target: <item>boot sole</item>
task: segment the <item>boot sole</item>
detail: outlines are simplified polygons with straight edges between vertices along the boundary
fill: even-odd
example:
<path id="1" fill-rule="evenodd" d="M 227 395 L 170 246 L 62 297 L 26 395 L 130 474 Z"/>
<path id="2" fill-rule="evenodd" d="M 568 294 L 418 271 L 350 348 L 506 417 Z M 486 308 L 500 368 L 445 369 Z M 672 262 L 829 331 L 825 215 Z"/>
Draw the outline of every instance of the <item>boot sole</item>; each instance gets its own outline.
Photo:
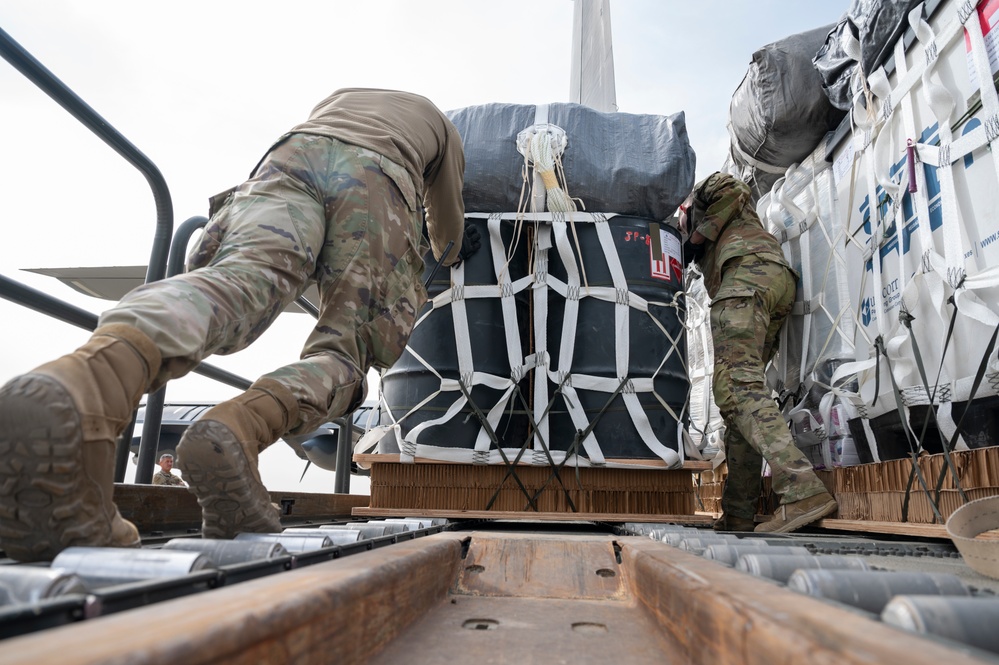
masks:
<path id="1" fill-rule="evenodd" d="M 111 540 L 112 524 L 105 516 L 86 507 L 100 498 L 87 496 L 92 491 L 83 473 L 83 440 L 80 418 L 71 397 L 59 383 L 48 377 L 39 375 L 23 375 L 12 380 L 0 390 L 0 543 L 8 557 L 22 562 L 51 560 L 62 550 L 72 545 L 103 546 Z"/>
<path id="2" fill-rule="evenodd" d="M 218 421 L 198 421 L 188 427 L 177 448 L 177 464 L 189 486 L 189 490 L 196 495 L 203 514 L 202 537 L 207 538 L 234 538 L 239 532 L 280 533 L 282 529 L 277 509 L 272 505 L 268 491 L 254 476 L 252 468 L 237 438 L 228 427 Z"/>
<path id="3" fill-rule="evenodd" d="M 774 530 L 760 531 L 758 526 L 756 533 L 772 533 L 776 534 L 789 533 L 808 525 L 835 512 L 837 508 L 837 504 L 834 499 L 818 507 L 811 511 L 803 514 Z M 768 523 L 764 522 L 761 526 Z"/>

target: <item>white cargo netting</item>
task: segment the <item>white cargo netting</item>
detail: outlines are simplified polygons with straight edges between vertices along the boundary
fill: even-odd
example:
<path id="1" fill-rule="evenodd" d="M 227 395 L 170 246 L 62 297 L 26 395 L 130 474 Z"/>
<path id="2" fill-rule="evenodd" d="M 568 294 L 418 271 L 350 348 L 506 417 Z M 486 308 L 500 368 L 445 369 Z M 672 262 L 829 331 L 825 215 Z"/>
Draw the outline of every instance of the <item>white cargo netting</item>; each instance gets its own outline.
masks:
<path id="1" fill-rule="evenodd" d="M 406 351 L 439 380 L 439 385 L 405 413 L 395 413 L 382 398 L 383 424 L 358 444 L 357 451 L 370 449 L 376 440 L 391 430 L 395 435 L 403 462 L 419 457 L 454 462 L 500 464 L 516 458 L 521 448 L 497 449 L 492 438 L 504 414 L 520 405 L 516 401 L 517 385 L 534 369 L 531 437 L 519 462 L 538 465 L 565 462 L 569 466 L 615 465 L 607 461 L 592 418 L 581 405 L 578 390 L 604 394 L 608 400 L 619 394 L 636 432 L 647 449 L 670 468 L 681 466 L 684 456 L 659 440 L 638 396 L 650 394 L 676 424 L 676 440 L 681 440 L 685 405 L 672 405 L 655 391 L 655 374 L 682 353 L 682 333 L 670 332 L 649 310 L 650 305 L 672 309 L 679 318 L 679 291 L 668 301 L 651 301 L 630 290 L 607 222 L 613 215 L 578 213 L 568 215 L 545 213 L 470 213 L 467 217 L 487 221 L 488 235 L 480 252 L 489 252 L 496 278 L 496 285 L 466 285 L 464 265 L 452 271 L 452 287 L 431 298 L 432 307 L 420 317 L 417 327 L 441 308 L 451 307 L 460 379 L 445 377 L 409 346 Z M 613 305 L 616 355 L 614 376 L 602 376 L 572 371 L 580 302 L 585 299 L 597 300 Z M 507 377 L 483 372 L 473 365 L 472 336 L 465 307 L 469 299 L 498 298 L 502 304 L 505 349 L 494 349 L 494 353 L 505 353 L 511 372 Z M 420 435 L 457 418 L 468 418 L 469 395 L 480 384 L 501 392 L 499 398 L 481 408 L 485 422 L 480 426 L 472 448 L 454 448 L 419 442 Z M 641 351 L 629 347 L 629 326 L 633 311 L 648 317 L 662 333 L 664 352 L 655 372 L 648 376 L 629 375 L 629 355 Z M 590 225 L 598 237 L 614 286 L 589 286 L 580 265 L 574 225 Z M 550 403 L 556 392 L 560 393 L 574 428 L 583 433 L 578 452 L 549 449 L 552 438 Z M 504 225 L 515 225 L 514 238 L 532 238 L 530 275 L 510 275 L 510 252 L 501 234 Z M 530 327 L 533 352 L 525 356 L 515 296 L 529 290 L 534 312 Z M 441 393 L 454 397 L 442 416 L 406 428 L 406 421 Z M 679 241 L 662 229 L 664 263 L 671 258 L 679 265 Z M 549 316 L 549 304 L 553 294 L 564 299 L 564 313 L 559 330 L 549 330 L 555 323 Z M 549 255 L 555 251 L 568 272 L 565 281 L 548 272 Z M 549 339 L 559 340 L 555 365 L 548 347 Z M 520 225 L 530 225 L 530 233 Z"/>

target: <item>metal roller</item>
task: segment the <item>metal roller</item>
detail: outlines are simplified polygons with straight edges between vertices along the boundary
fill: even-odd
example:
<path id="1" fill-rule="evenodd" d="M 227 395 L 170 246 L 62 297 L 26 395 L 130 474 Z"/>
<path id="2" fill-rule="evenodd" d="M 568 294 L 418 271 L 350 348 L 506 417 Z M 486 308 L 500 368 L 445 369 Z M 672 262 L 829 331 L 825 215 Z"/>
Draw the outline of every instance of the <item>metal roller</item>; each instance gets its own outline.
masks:
<path id="1" fill-rule="evenodd" d="M 358 530 L 339 529 L 307 528 L 301 527 L 299 528 L 288 528 L 283 531 L 281 535 L 315 535 L 328 537 L 332 541 L 334 545 L 345 545 L 357 542 L 364 539 L 363 534 Z"/>
<path id="2" fill-rule="evenodd" d="M 28 603 L 36 603 L 41 600 L 71 594 L 85 594 L 87 590 L 82 580 L 76 575 L 62 570 L 24 566 L 2 566 L 0 570 L 0 605 L 12 605 Z"/>
<path id="3" fill-rule="evenodd" d="M 389 519 L 373 521 L 370 521 L 369 524 L 400 524 L 408 526 L 410 530 L 418 530 L 432 527 L 434 523 L 430 520 L 426 520 L 414 518 L 400 518 L 396 519 Z"/>
<path id="4" fill-rule="evenodd" d="M 813 596 L 836 601 L 879 615 L 893 596 L 900 595 L 970 596 L 970 590 L 959 578 L 951 574 L 931 573 L 840 570 L 796 570 L 790 577 L 787 584 L 788 588 Z"/>
<path id="5" fill-rule="evenodd" d="M 355 529 L 361 526 L 366 527 L 385 527 L 385 535 L 403 533 L 421 528 L 418 522 L 388 521 L 376 520 L 378 521 L 370 521 L 362 523 L 349 523 L 345 525 L 331 525 L 333 526 L 351 529 Z"/>
<path id="6" fill-rule="evenodd" d="M 704 531 L 679 525 L 650 525 L 654 527 L 641 534 L 647 536 L 656 541 L 662 541 L 667 534 L 674 533 L 684 533 L 692 535 L 696 535 Z"/>
<path id="7" fill-rule="evenodd" d="M 809 555 L 808 549 L 797 546 L 771 546 L 764 542 L 750 542 L 752 543 L 709 545 L 702 554 L 703 558 L 715 560 L 730 566 L 734 566 L 742 554 L 765 552 L 804 555 Z"/>
<path id="8" fill-rule="evenodd" d="M 51 569 L 76 574 L 90 590 L 102 587 L 156 578 L 178 577 L 199 571 L 215 569 L 216 565 L 204 554 L 194 551 L 152 549 L 82 547 L 71 547 L 60 553 L 52 562 Z"/>
<path id="9" fill-rule="evenodd" d="M 669 531 L 682 530 L 686 530 L 693 531 L 693 529 L 681 525 L 654 523 L 636 523 L 632 522 L 623 524 L 623 529 L 641 535 L 651 536 L 652 534 L 657 532 L 661 534 Z"/>
<path id="10" fill-rule="evenodd" d="M 894 597 L 885 607 L 881 614 L 882 622 L 913 632 L 933 635 L 999 654 L 999 598 L 971 597 L 904 596 Z"/>
<path id="11" fill-rule="evenodd" d="M 701 555 L 705 551 L 708 546 L 716 544 L 727 544 L 733 541 L 721 536 L 705 536 L 689 537 L 689 536 L 680 540 L 678 547 L 682 550 Z"/>
<path id="12" fill-rule="evenodd" d="M 407 530 L 404 525 L 374 524 L 362 523 L 354 523 L 345 525 L 323 525 L 320 529 L 333 531 L 340 530 L 354 530 L 358 531 L 362 534 L 361 539 L 369 539 L 376 538 L 403 532 Z"/>
<path id="13" fill-rule="evenodd" d="M 791 575 L 798 569 L 840 570 L 854 570 L 867 571 L 871 568 L 863 558 L 838 555 L 812 555 L 805 550 L 804 552 L 765 552 L 753 553 L 747 552 L 740 556 L 735 564 L 735 568 L 758 577 L 764 577 L 783 583 L 787 583 Z M 794 550 L 805 548 L 783 547 L 774 547 L 773 550 Z"/>
<path id="14" fill-rule="evenodd" d="M 252 542 L 279 543 L 288 553 L 297 554 L 335 546 L 332 539 L 323 534 L 273 534 L 251 533 L 240 533 L 235 537 L 235 541 Z"/>
<path id="15" fill-rule="evenodd" d="M 403 518 L 386 518 L 386 521 L 390 521 L 394 519 L 403 519 L 401 520 L 413 519 L 421 521 L 425 523 L 429 526 L 442 526 L 448 524 L 448 519 L 441 517 L 405 517 Z"/>
<path id="16" fill-rule="evenodd" d="M 690 529 L 682 531 L 678 530 L 665 532 L 661 537 L 661 541 L 677 548 L 683 540 L 687 538 L 697 538 L 724 539 L 724 542 L 732 542 L 735 537 L 718 534 L 712 531 L 697 529 Z"/>
<path id="17" fill-rule="evenodd" d="M 260 542 L 214 539 L 177 538 L 169 541 L 162 548 L 166 550 L 173 550 L 201 552 L 218 566 L 223 566 L 265 560 L 287 555 L 287 551 L 278 542 Z"/>

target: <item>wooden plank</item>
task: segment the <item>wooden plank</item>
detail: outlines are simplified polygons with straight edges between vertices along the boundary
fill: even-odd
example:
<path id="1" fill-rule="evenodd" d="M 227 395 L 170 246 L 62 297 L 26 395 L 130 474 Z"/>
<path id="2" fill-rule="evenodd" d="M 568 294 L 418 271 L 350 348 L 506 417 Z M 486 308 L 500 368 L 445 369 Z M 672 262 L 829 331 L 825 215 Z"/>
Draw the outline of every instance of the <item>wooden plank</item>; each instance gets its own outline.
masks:
<path id="1" fill-rule="evenodd" d="M 610 458 L 606 460 L 609 465 L 619 465 L 627 467 L 634 467 L 654 469 L 667 469 L 667 464 L 659 459 L 620 459 Z M 353 454 L 353 461 L 367 468 L 368 465 L 380 463 L 400 463 L 400 454 Z M 688 460 L 683 463 L 682 470 L 699 471 L 712 470 L 712 462 L 708 461 Z M 440 460 L 422 457 L 415 457 L 415 464 L 452 464 L 471 465 L 466 462 L 459 462 Z M 521 463 L 517 466 L 538 466 Z M 566 465 L 567 469 L 576 468 Z M 586 468 L 602 468 L 600 467 L 582 467 Z"/>
<path id="2" fill-rule="evenodd" d="M 201 509 L 195 496 L 184 487 L 123 484 L 115 484 L 113 499 L 123 517 L 134 523 L 141 533 L 176 531 L 201 528 Z"/>
<path id="3" fill-rule="evenodd" d="M 937 538 L 951 540 L 944 525 L 936 524 L 922 524 L 859 520 L 823 519 L 814 524 L 819 527 L 834 530 L 900 535 L 918 538 Z M 980 535 L 979 538 L 983 540 L 999 540 L 999 531 L 991 531 Z"/>
<path id="4" fill-rule="evenodd" d="M 617 523 L 634 522 L 663 524 L 668 523 L 679 524 L 708 525 L 713 519 L 705 515 L 659 515 L 637 514 L 582 513 L 502 511 L 448 510 L 422 510 L 362 507 L 352 509 L 352 516 L 359 517 L 438 517 L 457 520 L 548 521 L 579 521 Z"/>
<path id="5" fill-rule="evenodd" d="M 353 508 L 368 506 L 370 499 L 369 495 L 311 493 L 299 492 L 271 491 L 271 501 L 281 506 L 290 502 L 290 512 L 286 512 L 282 517 L 295 519 L 307 518 L 340 517 L 349 516 Z"/>
<path id="6" fill-rule="evenodd" d="M 125 484 L 115 484 L 114 500 L 123 517 L 135 523 L 141 533 L 164 532 L 201 528 L 201 510 L 196 497 L 185 487 Z M 366 495 L 334 494 L 277 491 L 271 493 L 271 499 L 276 504 L 291 510 L 281 517 L 287 521 L 297 521 L 311 519 L 326 519 L 349 518 L 352 509 L 368 505 L 370 497 Z"/>
<path id="7" fill-rule="evenodd" d="M 674 654 L 693 664 L 769 665 L 775 663 L 798 663 L 847 664 L 904 663 L 908 665 L 930 665 L 992 662 L 978 659 L 966 652 L 911 633 L 906 633 L 859 613 L 798 593 L 681 550 L 667 547 L 643 537 L 619 538 L 623 565 L 637 600 L 649 609 L 675 643 Z"/>

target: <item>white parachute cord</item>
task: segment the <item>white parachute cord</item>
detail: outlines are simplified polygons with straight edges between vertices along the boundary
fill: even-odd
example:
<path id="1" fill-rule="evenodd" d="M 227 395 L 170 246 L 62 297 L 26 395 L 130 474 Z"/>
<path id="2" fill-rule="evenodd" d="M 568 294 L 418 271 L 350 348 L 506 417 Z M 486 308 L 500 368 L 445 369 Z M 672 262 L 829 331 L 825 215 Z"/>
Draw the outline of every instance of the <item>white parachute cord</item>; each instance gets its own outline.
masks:
<path id="1" fill-rule="evenodd" d="M 565 187 L 559 180 L 556 170 L 556 163 L 565 147 L 566 143 L 564 132 L 556 133 L 550 130 L 548 125 L 543 126 L 535 126 L 536 131 L 531 135 L 529 148 L 535 174 L 540 176 L 545 188 L 547 197 L 546 206 L 549 212 L 574 212 L 576 208 Z"/>

